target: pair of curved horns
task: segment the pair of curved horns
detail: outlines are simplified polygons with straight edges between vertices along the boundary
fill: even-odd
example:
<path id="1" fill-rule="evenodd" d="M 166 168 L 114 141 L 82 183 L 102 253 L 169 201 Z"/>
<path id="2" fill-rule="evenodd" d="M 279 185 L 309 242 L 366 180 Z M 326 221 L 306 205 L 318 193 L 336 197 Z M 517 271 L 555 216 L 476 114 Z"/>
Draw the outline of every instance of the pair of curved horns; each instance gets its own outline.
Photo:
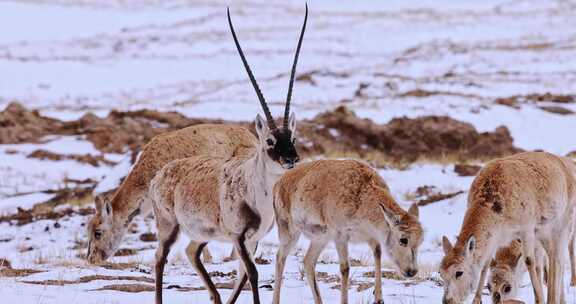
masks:
<path id="1" fill-rule="evenodd" d="M 263 95 L 249 66 L 244 54 L 239 43 L 231 20 L 229 7 L 227 10 L 228 21 L 235 44 L 251 82 L 255 90 L 259 100 L 267 119 L 268 125 L 270 129 L 276 129 L 277 127 L 271 114 L 267 104 Z M 292 91 L 296 69 L 298 58 L 302 43 L 303 37 L 305 32 L 308 14 L 308 7 L 306 2 L 306 9 L 304 22 L 301 31 L 292 67 L 286 102 L 283 125 L 284 128 L 288 128 L 290 109 L 290 104 L 292 95 Z"/>

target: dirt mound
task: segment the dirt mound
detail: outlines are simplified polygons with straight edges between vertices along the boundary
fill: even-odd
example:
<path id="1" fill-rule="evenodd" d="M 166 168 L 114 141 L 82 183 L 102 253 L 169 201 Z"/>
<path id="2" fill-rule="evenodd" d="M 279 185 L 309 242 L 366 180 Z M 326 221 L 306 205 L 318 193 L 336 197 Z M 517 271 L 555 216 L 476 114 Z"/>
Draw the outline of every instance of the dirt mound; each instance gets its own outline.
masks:
<path id="1" fill-rule="evenodd" d="M 5 110 L 0 112 L 0 144 L 31 142 L 39 142 L 45 135 L 84 135 L 102 152 L 124 153 L 128 149 L 134 151 L 138 150 L 153 137 L 158 134 L 196 124 L 211 122 L 219 123 L 219 120 L 190 119 L 176 112 L 160 112 L 153 110 L 130 111 L 126 112 L 111 111 L 107 117 L 101 118 L 89 113 L 77 120 L 63 122 L 55 119 L 44 117 L 37 112 L 29 110 L 18 103 L 10 103 Z"/>
<path id="2" fill-rule="evenodd" d="M 513 140 L 506 127 L 500 127 L 493 132 L 478 133 L 471 124 L 458 121 L 448 117 L 429 116 L 412 119 L 408 118 L 397 118 L 384 125 L 377 124 L 368 119 L 361 119 L 345 107 L 339 107 L 334 110 L 320 114 L 312 119 L 299 122 L 299 147 L 304 157 L 322 154 L 328 156 L 353 156 L 375 161 L 377 165 L 390 161 L 408 163 L 420 160 L 439 160 L 450 158 L 461 160 L 477 159 L 484 160 L 511 154 L 520 151 L 513 146 Z M 51 134 L 72 135 L 85 135 L 100 151 L 121 153 L 130 150 L 136 153 L 154 136 L 160 133 L 202 123 L 217 123 L 240 124 L 253 129 L 253 124 L 249 122 L 235 123 L 217 120 L 191 119 L 175 112 L 161 112 L 150 110 L 123 112 L 113 111 L 104 119 L 88 113 L 76 121 L 63 122 L 43 117 L 34 111 L 29 111 L 17 104 L 11 104 L 5 111 L 0 113 L 0 118 L 10 116 L 25 135 L 20 137 L 12 135 L 0 139 L 0 143 L 38 141 L 43 136 Z M 13 123 L 0 125 L 0 135 L 15 133 Z M 100 159 L 85 159 L 80 156 L 69 156 L 73 159 L 98 163 Z M 40 157 L 70 159 L 66 156 L 41 154 Z"/>
<path id="3" fill-rule="evenodd" d="M 6 107 L 4 111 L 0 112 L 0 144 L 8 144 L 26 142 L 36 142 L 43 136 L 55 132 L 62 127 L 62 122 L 41 116 L 37 111 L 30 111 L 26 109 L 19 103 L 11 103 Z"/>
<path id="4" fill-rule="evenodd" d="M 408 118 L 397 118 L 384 125 L 376 124 L 370 120 L 357 117 L 353 112 L 344 107 L 339 107 L 333 111 L 320 114 L 311 121 L 306 122 L 312 126 L 304 124 L 304 129 L 300 131 L 311 144 L 302 150 L 317 150 L 316 154 L 332 154 L 335 150 L 343 154 L 354 153 L 361 157 L 368 158 L 372 155 L 378 155 L 383 158 L 397 162 L 412 162 L 420 160 L 436 160 L 449 159 L 466 160 L 477 159 L 484 160 L 516 153 L 521 151 L 513 146 L 513 140 L 506 127 L 499 127 L 493 132 L 480 133 L 470 124 L 447 117 L 429 116 L 412 119 Z"/>

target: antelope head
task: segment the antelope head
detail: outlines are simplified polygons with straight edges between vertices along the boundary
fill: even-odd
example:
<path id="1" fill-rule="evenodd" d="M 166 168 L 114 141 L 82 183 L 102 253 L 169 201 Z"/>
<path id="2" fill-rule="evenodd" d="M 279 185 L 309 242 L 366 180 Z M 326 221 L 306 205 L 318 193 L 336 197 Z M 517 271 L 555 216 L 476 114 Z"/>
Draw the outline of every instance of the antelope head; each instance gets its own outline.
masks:
<path id="1" fill-rule="evenodd" d="M 497 261 L 493 260 L 490 265 L 490 275 L 487 286 L 492 298 L 492 303 L 499 304 L 506 300 L 515 298 L 518 290 L 518 278 L 516 278 L 516 270 L 519 261 L 522 255 L 518 255 L 514 260 L 512 264 L 510 265 L 502 263 L 497 263 Z"/>
<path id="2" fill-rule="evenodd" d="M 120 245 L 125 228 L 124 225 L 118 225 L 114 220 L 111 202 L 106 198 L 102 198 L 98 196 L 95 200 L 96 209 L 96 213 L 92 218 L 88 224 L 88 244 L 87 259 L 90 264 L 96 264 L 104 262 L 109 257 L 114 254 Z"/>
<path id="3" fill-rule="evenodd" d="M 394 263 L 396 267 L 404 277 L 414 277 L 418 271 L 418 265 L 417 261 L 418 249 L 423 241 L 423 230 L 418 220 L 419 214 L 417 205 L 413 203 L 408 212 L 403 215 L 399 215 L 391 212 L 384 205 L 380 205 L 381 210 L 389 227 L 389 231 L 385 239 L 387 253 Z"/>
<path id="4" fill-rule="evenodd" d="M 440 266 L 440 274 L 444 284 L 444 289 L 443 304 L 452 304 L 463 303 L 469 295 L 473 293 L 478 283 L 481 270 L 481 266 L 474 264 L 473 252 L 477 250 L 476 241 L 474 236 L 470 236 L 464 244 L 457 244 L 453 247 L 448 238 L 444 236 L 442 242 L 445 255 Z"/>
<path id="5" fill-rule="evenodd" d="M 273 168 L 272 171 L 280 173 L 284 170 L 293 168 L 295 164 L 299 161 L 299 157 L 295 147 L 295 132 L 296 124 L 294 112 L 290 113 L 290 105 L 294 80 L 298 58 L 302 43 L 303 37 L 305 32 L 308 13 L 308 8 L 306 4 L 306 12 L 297 47 L 292 67 L 286 102 L 282 127 L 278 127 L 275 122 L 264 97 L 249 66 L 239 43 L 231 21 L 229 8 L 228 11 L 228 20 L 231 32 L 237 49 L 250 80 L 255 90 L 265 115 L 265 121 L 259 114 L 256 116 L 255 127 L 259 142 L 259 148 L 264 155 L 268 167 Z"/>

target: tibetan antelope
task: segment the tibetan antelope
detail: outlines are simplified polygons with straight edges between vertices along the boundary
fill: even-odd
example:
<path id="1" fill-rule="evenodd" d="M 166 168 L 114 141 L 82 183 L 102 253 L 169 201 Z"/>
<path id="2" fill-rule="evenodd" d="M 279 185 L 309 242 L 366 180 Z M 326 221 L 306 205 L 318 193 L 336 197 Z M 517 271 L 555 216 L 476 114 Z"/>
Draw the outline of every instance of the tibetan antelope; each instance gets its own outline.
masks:
<path id="1" fill-rule="evenodd" d="M 522 254 L 530 276 L 534 292 L 535 304 L 544 303 L 541 279 L 537 273 L 535 262 L 535 249 L 537 242 L 541 243 L 548 257 L 548 304 L 560 304 L 564 263 L 563 254 L 567 246 L 575 212 L 576 196 L 576 166 L 572 160 L 542 152 L 527 152 L 491 161 L 481 170 L 471 185 L 468 206 L 456 244 L 453 247 L 447 237 L 442 238 L 445 255 L 440 266 L 440 273 L 444 283 L 444 291 L 443 304 L 462 303 L 474 289 L 480 290 L 483 285 L 489 262 L 499 248 L 518 238 L 522 245 Z M 477 293 L 474 298 L 474 303 L 480 303 L 481 295 Z"/>
<path id="2" fill-rule="evenodd" d="M 214 155 L 225 157 L 248 155 L 252 154 L 255 148 L 255 136 L 243 127 L 214 124 L 203 124 L 189 127 L 155 136 L 143 149 L 136 163 L 113 196 L 111 200 L 96 198 L 96 213 L 88 223 L 88 235 L 89 241 L 87 257 L 88 261 L 93 264 L 102 262 L 115 253 L 119 246 L 130 222 L 138 214 L 149 215 L 152 211 L 151 203 L 147 196 L 150 181 L 159 170 L 170 161 L 177 159 L 198 155 Z M 211 259 L 207 250 L 204 250 L 204 258 L 207 263 Z"/>
<path id="3" fill-rule="evenodd" d="M 410 278 L 417 274 L 417 250 L 423 240 L 423 230 L 419 222 L 417 205 L 412 205 L 407 213 L 397 204 L 384 180 L 370 167 L 358 161 L 350 160 L 320 160 L 301 164 L 284 174 L 274 187 L 274 208 L 280 243 L 276 259 L 275 282 L 273 304 L 279 304 L 283 272 L 287 256 L 296 243 L 302 233 L 311 241 L 303 262 L 306 277 L 313 294 L 315 304 L 322 303 L 315 275 L 315 265 L 322 250 L 331 240 L 335 243 L 340 262 L 341 282 L 341 303 L 347 303 L 349 267 L 348 256 L 348 242 L 367 242 L 373 252 L 375 264 L 375 301 L 382 304 L 381 277 L 381 256 L 382 245 L 402 275 Z"/>
<path id="4" fill-rule="evenodd" d="M 506 300 L 515 298 L 524 274 L 527 270 L 524 263 L 519 263 L 522 256 L 521 240 L 513 240 L 510 245 L 499 249 L 496 254 L 494 259 L 490 263 L 490 273 L 487 286 L 494 304 L 499 304 Z M 547 260 L 544 250 L 541 246 L 536 246 L 535 261 L 538 275 L 545 273 Z M 572 237 L 568 246 L 569 251 L 571 270 L 571 286 L 575 286 L 576 280 L 574 246 L 574 237 Z M 546 281 L 546 277 L 544 274 L 544 281 Z M 562 300 L 564 295 L 562 294 Z"/>
<path id="5" fill-rule="evenodd" d="M 500 304 L 504 301 L 515 298 L 523 276 L 527 269 L 524 263 L 520 261 L 522 254 L 522 245 L 521 240 L 517 239 L 511 242 L 508 246 L 500 248 L 496 253 L 489 266 L 490 275 L 488 277 L 488 282 L 487 286 L 494 304 Z M 536 268 L 538 276 L 542 277 L 546 261 L 542 246 L 536 246 L 535 257 Z M 476 292 L 481 294 L 482 290 Z M 482 289 L 483 286 L 478 287 Z"/>
<path id="6" fill-rule="evenodd" d="M 285 171 L 292 168 L 299 160 L 295 145 L 295 114 L 290 115 L 290 103 L 298 57 L 306 26 L 308 10 L 306 5 L 306 12 L 297 47 L 292 68 L 282 128 L 278 128 L 241 49 L 228 11 L 228 22 L 236 47 L 265 114 L 266 121 L 257 114 L 255 124 L 258 141 L 254 143 L 256 150 L 251 155 L 222 158 L 209 156 L 194 157 L 172 161 L 160 170 L 151 182 L 150 191 L 157 223 L 159 244 L 156 254 L 156 304 L 162 303 L 162 281 L 164 266 L 170 248 L 181 231 L 191 239 L 186 251 L 195 270 L 200 276 L 214 303 L 221 303 L 221 298 L 202 263 L 199 258 L 201 250 L 211 240 L 231 242 L 240 258 L 239 275 L 229 302 L 235 302 L 247 278 L 250 282 L 254 303 L 260 303 L 258 289 L 258 273 L 252 258 L 258 242 L 272 228 L 273 216 L 272 187 Z"/>

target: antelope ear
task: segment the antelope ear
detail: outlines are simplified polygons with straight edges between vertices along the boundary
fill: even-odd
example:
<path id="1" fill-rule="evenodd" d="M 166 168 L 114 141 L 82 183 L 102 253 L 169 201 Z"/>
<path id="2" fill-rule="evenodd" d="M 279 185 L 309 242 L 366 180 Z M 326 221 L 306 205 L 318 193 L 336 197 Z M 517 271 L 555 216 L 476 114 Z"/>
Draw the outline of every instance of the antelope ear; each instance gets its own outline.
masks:
<path id="1" fill-rule="evenodd" d="M 401 220 L 399 216 L 391 212 L 381 204 L 379 204 L 380 209 L 381 209 L 385 219 L 390 227 L 396 226 L 400 225 Z"/>
<path id="2" fill-rule="evenodd" d="M 465 257 L 467 257 L 470 253 L 474 251 L 476 247 L 476 243 L 475 238 L 474 236 L 470 236 L 470 237 L 467 242 L 466 248 L 464 254 Z"/>
<path id="3" fill-rule="evenodd" d="M 415 203 L 413 204 L 412 204 L 408 211 L 408 213 L 412 215 L 418 219 L 419 217 L 419 209 L 417 204 Z"/>
<path id="4" fill-rule="evenodd" d="M 445 254 L 447 254 L 452 251 L 453 247 L 451 243 L 447 237 L 445 236 L 444 235 L 442 239 L 442 243 L 443 249 Z"/>
<path id="5" fill-rule="evenodd" d="M 289 118 L 288 125 L 290 131 L 294 134 L 295 133 L 296 125 L 296 121 L 295 114 L 296 113 L 292 112 Z"/>
<path id="6" fill-rule="evenodd" d="M 95 208 L 96 212 L 101 212 L 103 205 L 102 199 L 101 196 L 95 196 Z"/>
<path id="7" fill-rule="evenodd" d="M 255 121 L 255 128 L 259 139 L 263 140 L 268 137 L 269 131 L 270 131 L 266 121 L 259 115 L 261 114 L 257 114 Z"/>

